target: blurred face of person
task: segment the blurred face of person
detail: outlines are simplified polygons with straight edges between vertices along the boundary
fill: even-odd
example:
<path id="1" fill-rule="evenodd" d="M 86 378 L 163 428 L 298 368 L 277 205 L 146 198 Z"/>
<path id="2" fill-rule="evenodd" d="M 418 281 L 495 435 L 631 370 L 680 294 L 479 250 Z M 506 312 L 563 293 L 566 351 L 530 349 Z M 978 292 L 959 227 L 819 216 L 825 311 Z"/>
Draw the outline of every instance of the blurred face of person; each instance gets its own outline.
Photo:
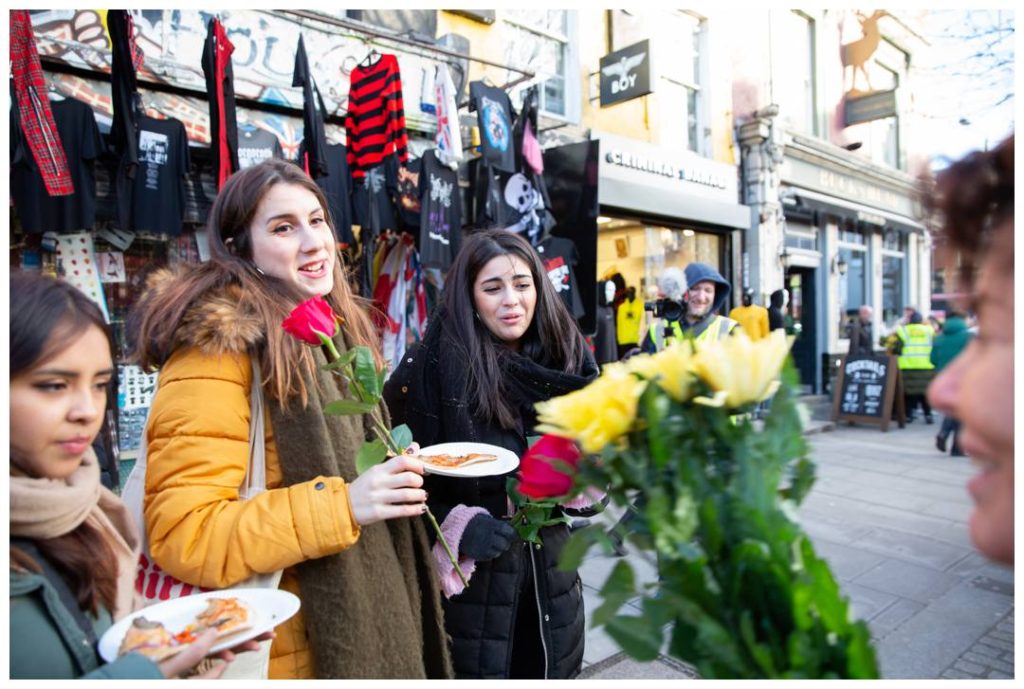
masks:
<path id="1" fill-rule="evenodd" d="M 709 313 L 715 298 L 715 284 L 710 281 L 701 281 L 689 288 L 687 292 L 687 318 L 692 321 L 697 321 L 703 318 Z"/>
<path id="2" fill-rule="evenodd" d="M 520 340 L 531 324 L 537 299 L 537 289 L 529 266 L 516 255 L 505 255 L 492 258 L 477 274 L 473 287 L 473 295 L 477 316 L 493 335 L 518 351 Z"/>
<path id="3" fill-rule="evenodd" d="M 979 325 L 978 333 L 965 350 L 938 375 L 929 388 L 929 401 L 937 409 L 961 420 L 959 443 L 980 472 L 966 484 L 976 505 L 970 519 L 970 537 L 982 553 L 996 561 L 1013 563 L 1014 441 L 1013 417 L 1014 321 L 1013 237 L 1012 222 L 999 229 L 1000 235 L 980 266 L 975 298 Z"/>
<path id="4" fill-rule="evenodd" d="M 859 310 L 859 317 L 862 323 L 866 323 L 870 322 L 872 314 L 872 309 L 865 307 L 861 307 Z"/>
<path id="5" fill-rule="evenodd" d="M 31 477 L 64 480 L 73 474 L 101 428 L 105 412 L 109 385 L 114 374 L 109 343 L 104 333 L 96 325 L 92 325 L 69 346 L 12 379 L 10 389 L 10 446 L 12 463 Z"/>
<path id="6" fill-rule="evenodd" d="M 336 253 L 333 233 L 326 220 L 326 214 L 315 195 L 304 187 L 294 184 L 280 183 L 273 186 L 264 194 L 250 227 L 253 263 L 266 274 L 281 279 L 295 288 L 306 297 L 323 296 L 333 289 L 333 270 Z"/>

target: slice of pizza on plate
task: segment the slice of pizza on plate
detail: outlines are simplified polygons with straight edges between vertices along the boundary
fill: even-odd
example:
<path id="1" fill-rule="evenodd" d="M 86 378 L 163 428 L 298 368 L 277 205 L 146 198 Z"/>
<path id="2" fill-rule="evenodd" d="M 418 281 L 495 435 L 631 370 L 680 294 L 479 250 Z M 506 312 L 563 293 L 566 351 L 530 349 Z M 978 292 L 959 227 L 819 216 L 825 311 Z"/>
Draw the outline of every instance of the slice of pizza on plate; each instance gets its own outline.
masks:
<path id="1" fill-rule="evenodd" d="M 183 648 L 175 639 L 162 623 L 149 620 L 142 616 L 138 616 L 132 621 L 118 650 L 118 656 L 133 652 L 137 652 L 157 662 L 162 660 L 179 651 Z"/>
<path id="2" fill-rule="evenodd" d="M 494 461 L 497 460 L 497 455 L 484 453 L 469 453 L 461 455 L 447 454 L 426 454 L 418 455 L 418 458 L 425 463 L 440 467 L 449 468 L 459 468 L 475 464 Z"/>

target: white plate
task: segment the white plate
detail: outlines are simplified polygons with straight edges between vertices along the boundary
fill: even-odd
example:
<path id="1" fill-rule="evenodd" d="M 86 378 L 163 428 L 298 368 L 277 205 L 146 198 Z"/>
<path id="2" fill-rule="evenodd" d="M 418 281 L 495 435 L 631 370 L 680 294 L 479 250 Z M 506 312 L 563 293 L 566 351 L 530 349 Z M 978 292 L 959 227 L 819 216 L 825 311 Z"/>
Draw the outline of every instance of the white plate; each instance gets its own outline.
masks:
<path id="1" fill-rule="evenodd" d="M 426 473 L 456 477 L 479 477 L 505 474 L 517 468 L 519 464 L 519 458 L 515 453 L 502 447 L 483 443 L 463 442 L 453 442 L 434 445 L 420 449 L 419 455 L 435 455 L 439 454 L 460 455 L 465 455 L 469 453 L 483 453 L 497 455 L 497 460 L 472 464 L 464 467 L 440 467 L 424 463 Z"/>
<path id="2" fill-rule="evenodd" d="M 150 620 L 162 623 L 171 634 L 178 633 L 195 620 L 196 615 L 206 609 L 206 599 L 235 597 L 248 604 L 253 613 L 250 627 L 226 638 L 212 647 L 210 653 L 215 653 L 235 646 L 275 627 L 294 615 L 299 610 L 300 604 L 298 597 L 287 591 L 264 588 L 230 588 L 177 598 L 143 608 L 120 620 L 109 628 L 99 641 L 98 650 L 101 657 L 109 663 L 117 658 L 118 650 L 133 620 L 141 615 Z"/>

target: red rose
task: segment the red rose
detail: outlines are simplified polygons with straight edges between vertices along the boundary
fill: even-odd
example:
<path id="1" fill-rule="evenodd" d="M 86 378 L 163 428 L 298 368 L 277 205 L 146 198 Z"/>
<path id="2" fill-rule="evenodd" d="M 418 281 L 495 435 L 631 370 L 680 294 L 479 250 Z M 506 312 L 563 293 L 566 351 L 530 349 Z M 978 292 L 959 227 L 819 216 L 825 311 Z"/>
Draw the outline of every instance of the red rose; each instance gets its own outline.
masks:
<path id="1" fill-rule="evenodd" d="M 548 434 L 541 437 L 527 452 L 521 460 L 518 491 L 531 498 L 539 499 L 565 496 L 571 491 L 574 480 L 575 470 L 582 457 L 580 450 L 574 442 L 563 437 Z"/>
<path id="2" fill-rule="evenodd" d="M 329 304 L 321 296 L 316 296 L 299 304 L 282 323 L 282 327 L 288 334 L 309 345 L 318 346 L 322 344 L 318 332 L 332 338 L 337 334 L 339 324 L 342 319 L 334 313 Z"/>

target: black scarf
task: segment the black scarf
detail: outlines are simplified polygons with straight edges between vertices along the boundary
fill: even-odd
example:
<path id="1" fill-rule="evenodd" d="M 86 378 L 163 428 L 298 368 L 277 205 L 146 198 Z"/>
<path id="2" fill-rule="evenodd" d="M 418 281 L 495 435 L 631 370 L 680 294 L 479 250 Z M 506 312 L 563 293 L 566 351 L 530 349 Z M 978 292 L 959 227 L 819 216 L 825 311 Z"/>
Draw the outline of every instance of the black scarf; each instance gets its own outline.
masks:
<path id="1" fill-rule="evenodd" d="M 437 580 L 424 522 L 420 518 L 387 520 L 364 527 L 357 543 L 341 553 L 300 563 L 297 568 L 306 626 L 318 678 L 450 678 L 452 673 Z M 312 380 L 305 381 L 310 401 L 304 410 L 294 401 L 286 412 L 275 402 L 270 405 L 271 420 L 285 485 L 296 485 L 323 476 L 339 476 L 350 482 L 356 478 L 355 454 L 370 431 L 366 416 L 327 416 L 321 410 L 326 403 L 342 397 L 337 378 L 319 368 L 327 361 L 319 348 L 315 352 L 319 390 Z M 339 351 L 345 352 L 346 345 L 339 336 L 336 340 Z"/>

